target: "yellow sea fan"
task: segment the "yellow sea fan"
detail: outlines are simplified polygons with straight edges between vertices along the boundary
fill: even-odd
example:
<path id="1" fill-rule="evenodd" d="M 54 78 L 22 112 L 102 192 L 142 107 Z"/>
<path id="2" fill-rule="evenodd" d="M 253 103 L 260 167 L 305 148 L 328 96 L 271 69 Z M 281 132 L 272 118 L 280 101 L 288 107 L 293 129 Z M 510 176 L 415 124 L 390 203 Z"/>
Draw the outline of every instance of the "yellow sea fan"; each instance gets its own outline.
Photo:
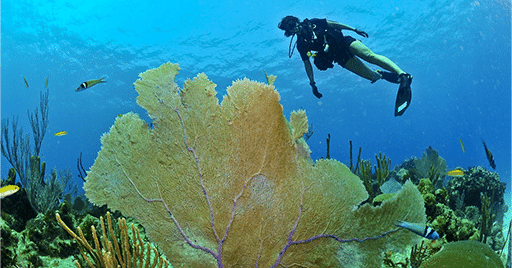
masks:
<path id="1" fill-rule="evenodd" d="M 155 122 L 152 130 L 137 115 L 130 113 L 117 119 L 109 132 L 102 137 L 102 147 L 84 185 L 87 197 L 97 205 L 107 204 L 110 208 L 120 210 L 124 215 L 136 217 L 148 231 L 148 236 L 159 245 L 174 266 L 192 267 L 238 266 L 243 267 L 254 266 L 269 267 L 278 263 L 323 267 L 342 266 L 351 267 L 351 263 L 338 260 L 340 243 L 356 244 L 359 259 L 369 268 L 381 262 L 381 253 L 388 244 L 401 248 L 415 239 L 410 233 L 393 230 L 396 219 L 417 222 L 425 221 L 424 207 L 421 196 L 414 186 L 406 184 L 404 190 L 378 208 L 359 205 L 369 197 L 361 181 L 344 165 L 334 160 L 320 160 L 315 163 L 309 158 L 307 145 L 301 137 L 307 130 L 307 118 L 304 111 L 294 112 L 289 124 L 284 117 L 279 95 L 273 86 L 245 79 L 234 82 L 220 104 L 216 96 L 215 85 L 203 74 L 185 82 L 183 89 L 179 89 L 173 80 L 179 69 L 177 65 L 166 63 L 160 67 L 143 73 L 134 85 L 139 94 L 137 101 Z"/>

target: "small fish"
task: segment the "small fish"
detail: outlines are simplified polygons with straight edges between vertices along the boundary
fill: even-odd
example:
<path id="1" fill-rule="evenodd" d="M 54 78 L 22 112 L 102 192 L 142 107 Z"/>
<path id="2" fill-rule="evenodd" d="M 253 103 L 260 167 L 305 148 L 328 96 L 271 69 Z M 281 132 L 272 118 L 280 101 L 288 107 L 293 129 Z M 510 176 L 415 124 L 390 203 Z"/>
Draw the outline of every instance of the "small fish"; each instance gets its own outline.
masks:
<path id="1" fill-rule="evenodd" d="M 29 87 L 29 85 L 25 77 L 23 77 L 24 81 L 25 84 L 28 89 Z"/>
<path id="2" fill-rule="evenodd" d="M 0 189 L 0 198 L 3 198 L 11 195 L 15 193 L 20 190 L 20 187 L 16 185 L 8 185 L 1 188 Z"/>
<path id="3" fill-rule="evenodd" d="M 117 117 L 122 117 L 124 115 L 122 114 L 118 114 Z"/>
<path id="4" fill-rule="evenodd" d="M 465 148 L 463 143 L 461 139 L 459 139 L 461 147 L 463 153 L 465 153 Z"/>
<path id="5" fill-rule="evenodd" d="M 49 75 L 47 75 L 45 83 L 45 88 L 49 87 L 48 86 L 48 83 Z"/>
<path id="6" fill-rule="evenodd" d="M 57 132 L 53 135 L 56 136 L 63 136 L 68 134 L 67 131 L 60 131 L 58 132 Z"/>
<path id="7" fill-rule="evenodd" d="M 484 141 L 482 140 L 483 145 L 486 153 L 487 158 L 490 164 L 493 169 L 496 169 L 496 164 L 495 164 L 493 156 L 491 152 L 487 147 Z"/>
<path id="8" fill-rule="evenodd" d="M 82 83 L 75 91 L 77 92 L 82 91 L 96 85 L 96 84 L 100 83 L 104 83 L 107 82 L 102 80 L 106 78 L 104 76 L 103 78 L 92 80 L 87 81 Z"/>
<path id="9" fill-rule="evenodd" d="M 462 177 L 464 176 L 464 172 L 462 170 L 458 169 L 454 169 L 454 170 L 449 171 L 446 173 L 444 174 L 446 175 L 454 177 Z"/>
<path id="10" fill-rule="evenodd" d="M 394 225 L 406 229 L 418 235 L 431 240 L 435 240 L 439 238 L 439 234 L 433 229 L 431 227 L 427 226 L 424 224 L 414 223 L 410 223 L 402 221 L 397 221 L 399 222 Z"/>

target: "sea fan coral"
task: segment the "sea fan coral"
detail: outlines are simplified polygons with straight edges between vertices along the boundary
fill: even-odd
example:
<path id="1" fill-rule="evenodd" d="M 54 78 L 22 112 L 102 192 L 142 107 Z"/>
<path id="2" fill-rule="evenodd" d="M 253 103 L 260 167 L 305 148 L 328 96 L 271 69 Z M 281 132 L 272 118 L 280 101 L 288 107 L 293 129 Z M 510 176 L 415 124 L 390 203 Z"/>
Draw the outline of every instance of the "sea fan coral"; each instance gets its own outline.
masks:
<path id="1" fill-rule="evenodd" d="M 188 267 L 247 267 L 252 266 L 271 267 L 293 264 L 314 267 L 355 266 L 376 267 L 381 263 L 383 249 L 401 248 L 415 240 L 414 234 L 394 228 L 393 223 L 398 220 L 425 222 L 425 214 L 421 195 L 411 182 L 406 183 L 401 191 L 378 207 L 360 204 L 367 199 L 368 195 L 360 179 L 344 165 L 334 160 L 320 160 L 315 163 L 309 157 L 309 148 L 301 137 L 307 130 L 307 119 L 304 112 L 292 113 L 290 124 L 284 117 L 279 95 L 273 86 L 244 79 L 233 83 L 219 106 L 214 85 L 204 74 L 200 74 L 193 80 L 187 80 L 181 90 L 173 80 L 179 69 L 177 65 L 167 63 L 141 74 L 134 87 L 140 94 L 137 101 L 154 121 L 154 128 L 150 128 L 137 114 L 129 113 L 117 118 L 109 133 L 102 137 L 102 149 L 89 173 L 84 187 L 88 198 L 97 205 L 107 204 L 110 208 L 120 210 L 125 216 L 134 216 L 143 224 L 152 240 L 159 245 L 173 265 Z"/>

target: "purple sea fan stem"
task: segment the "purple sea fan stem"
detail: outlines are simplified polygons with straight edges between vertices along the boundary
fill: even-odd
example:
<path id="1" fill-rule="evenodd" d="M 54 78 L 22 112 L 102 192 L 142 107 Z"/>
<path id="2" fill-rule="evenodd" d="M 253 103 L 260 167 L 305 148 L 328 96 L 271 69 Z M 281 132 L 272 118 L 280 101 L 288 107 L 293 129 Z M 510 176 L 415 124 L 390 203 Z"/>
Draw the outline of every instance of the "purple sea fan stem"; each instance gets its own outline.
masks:
<path id="1" fill-rule="evenodd" d="M 189 146 L 186 131 L 185 124 L 183 119 L 178 109 L 174 109 L 178 116 L 180 120 L 181 125 L 183 129 L 184 141 L 188 151 L 192 153 L 195 159 L 200 179 L 201 186 L 206 199 L 210 210 L 211 224 L 213 231 L 218 242 L 218 253 L 213 256 L 217 259 L 219 267 L 222 267 L 222 248 L 226 238 L 229 232 L 231 224 L 234 220 L 237 202 L 242 197 L 243 193 L 252 179 L 261 174 L 262 169 L 263 169 L 266 157 L 266 153 L 262 163 L 260 170 L 249 177 L 244 183 L 244 185 L 237 196 L 235 196 L 230 214 L 230 218 L 225 230 L 224 234 L 222 238 L 219 237 L 214 226 L 214 219 L 213 208 L 203 180 L 199 159 L 194 149 Z"/>
<path id="2" fill-rule="evenodd" d="M 209 208 L 210 214 L 210 222 L 212 230 L 218 242 L 221 243 L 221 240 L 216 231 L 213 211 L 213 207 L 212 207 L 209 195 L 207 193 L 206 188 L 204 184 L 202 171 L 199 163 L 199 159 L 195 151 L 192 147 L 189 146 L 187 136 L 186 130 L 185 126 L 184 121 L 179 111 L 175 108 L 174 110 L 178 116 L 183 130 L 184 142 L 186 146 L 188 151 L 192 153 L 195 160 L 198 171 L 199 178 L 202 189 Z"/>
<path id="3" fill-rule="evenodd" d="M 287 243 L 279 253 L 277 258 L 274 264 L 271 267 L 273 268 L 278 266 L 283 256 L 286 251 L 294 242 L 292 239 L 293 235 L 294 235 L 301 217 L 303 209 L 303 203 L 304 193 L 305 189 L 303 184 L 303 190 L 301 196 L 301 200 L 299 208 L 299 212 L 296 220 L 292 229 L 288 235 L 288 241 Z"/>
<path id="4" fill-rule="evenodd" d="M 200 249 L 210 254 L 216 258 L 217 260 L 217 256 L 212 250 L 202 246 L 194 244 L 187 236 L 177 220 L 172 213 L 170 209 L 164 200 L 163 199 L 157 182 L 157 187 L 159 191 L 159 194 L 160 198 L 147 198 L 140 192 L 138 188 L 132 180 L 128 175 L 119 161 L 116 156 L 114 156 L 117 163 L 121 168 L 125 176 L 135 189 L 138 194 L 141 198 L 147 202 L 161 202 L 164 206 L 178 230 L 187 243 L 188 244 L 192 247 L 198 249 Z"/>
<path id="5" fill-rule="evenodd" d="M 288 235 L 288 242 L 279 253 L 277 258 L 271 268 L 275 268 L 279 265 L 281 260 L 285 253 L 291 245 L 307 243 L 317 239 L 326 237 L 327 238 L 332 238 L 341 243 L 351 242 L 356 241 L 362 243 L 367 240 L 372 240 L 381 238 L 391 233 L 398 231 L 400 228 L 393 229 L 379 235 L 370 237 L 366 237 L 361 239 L 357 238 L 343 239 L 331 234 L 319 234 L 303 240 L 291 240 L 296 231 L 301 217 L 302 216 L 304 191 L 303 191 L 299 208 L 299 212 L 296 220 L 294 225 L 292 229 Z"/>
<path id="6" fill-rule="evenodd" d="M 249 182 L 255 177 L 261 174 L 261 168 L 257 173 L 253 174 L 250 178 L 245 181 L 244 185 L 241 190 L 239 194 L 234 198 L 233 203 L 233 204 L 230 215 L 230 219 L 226 227 L 226 229 L 223 238 L 221 239 L 221 243 L 223 243 L 228 235 L 229 229 L 234 219 L 235 212 L 237 203 L 239 199 L 243 194 L 244 190 L 246 189 Z"/>
<path id="7" fill-rule="evenodd" d="M 215 223 L 213 209 L 210 198 L 205 187 L 200 163 L 199 162 L 199 158 L 196 153 L 195 149 L 191 147 L 188 143 L 188 138 L 184 121 L 178 109 L 176 107 L 174 110 L 179 118 L 181 126 L 182 126 L 184 143 L 188 151 L 191 152 L 195 160 L 199 178 L 203 193 L 207 202 L 210 213 L 210 222 L 211 228 L 213 232 L 218 243 L 217 253 L 216 254 L 211 250 L 207 248 L 201 246 L 193 247 L 200 249 L 209 253 L 217 260 L 217 264 L 219 268 L 223 268 L 222 257 L 222 247 L 229 228 L 229 225 L 232 221 L 233 215 L 232 215 L 224 236 L 221 241 L 215 228 Z M 235 203 L 233 207 L 234 210 Z"/>
<path id="8" fill-rule="evenodd" d="M 162 197 L 158 183 L 157 186 L 159 192 L 160 198 L 146 198 L 139 190 L 135 184 L 128 175 L 119 161 L 115 156 L 115 160 L 122 170 L 126 177 L 135 189 L 138 195 L 147 202 L 161 202 L 180 233 L 185 240 L 187 244 L 193 248 L 201 250 L 213 256 L 217 261 L 217 267 L 223 268 L 222 253 L 223 244 L 227 237 L 231 225 L 234 220 L 237 204 L 251 180 L 260 175 L 264 165 L 260 169 L 260 170 L 249 177 L 244 183 L 243 187 L 233 200 L 233 205 L 230 214 L 230 218 L 222 238 L 220 238 L 215 228 L 215 223 L 213 209 L 210 198 L 208 194 L 204 183 L 203 176 L 199 159 L 194 148 L 189 145 L 184 121 L 178 109 L 174 107 L 174 111 L 180 120 L 183 132 L 183 140 L 188 151 L 193 155 L 198 173 L 200 184 L 210 212 L 210 224 L 213 232 L 218 243 L 217 253 L 206 247 L 193 243 L 189 238 L 179 223 Z M 355 241 L 362 243 L 367 240 L 378 239 L 399 230 L 399 228 L 394 229 L 374 237 L 343 239 L 331 234 L 319 234 L 303 240 L 294 240 L 292 239 L 296 231 L 303 212 L 303 201 L 305 193 L 305 189 L 303 184 L 303 190 L 301 196 L 301 201 L 299 207 L 299 212 L 294 225 L 288 235 L 288 241 L 279 253 L 277 258 L 271 267 L 274 268 L 279 265 L 285 253 L 291 245 L 307 243 L 317 239 L 326 237 L 334 239 L 341 243 L 351 242 Z M 262 248 L 260 244 L 260 251 L 257 257 L 255 266 L 257 268 Z M 262 242 L 260 237 L 260 243 Z"/>

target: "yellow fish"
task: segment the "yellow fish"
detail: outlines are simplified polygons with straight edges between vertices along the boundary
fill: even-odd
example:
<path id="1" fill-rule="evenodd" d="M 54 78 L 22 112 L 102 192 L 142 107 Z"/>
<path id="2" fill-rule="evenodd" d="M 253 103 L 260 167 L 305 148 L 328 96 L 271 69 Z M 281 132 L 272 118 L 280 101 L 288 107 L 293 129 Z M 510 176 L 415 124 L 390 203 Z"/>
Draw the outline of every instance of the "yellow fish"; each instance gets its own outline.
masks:
<path id="1" fill-rule="evenodd" d="M 61 132 L 57 132 L 53 135 L 56 136 L 63 136 L 68 134 L 67 131 L 59 131 Z"/>
<path id="2" fill-rule="evenodd" d="M 28 89 L 29 87 L 29 85 L 25 77 L 23 77 L 24 81 L 25 84 Z"/>
<path id="3" fill-rule="evenodd" d="M 454 177 L 460 177 L 464 176 L 464 172 L 462 170 L 458 169 L 453 169 L 455 170 L 448 171 L 445 175 L 451 176 Z"/>
<path id="4" fill-rule="evenodd" d="M 465 148 L 463 143 L 461 139 L 459 139 L 461 147 L 463 153 L 465 153 Z"/>
<path id="5" fill-rule="evenodd" d="M 103 78 L 92 80 L 87 81 L 82 83 L 75 91 L 77 92 L 82 91 L 95 85 L 99 83 L 103 83 L 107 82 L 102 80 L 106 78 L 104 76 Z"/>
<path id="6" fill-rule="evenodd" d="M 0 189 L 0 198 L 3 198 L 11 195 L 15 193 L 20 190 L 20 186 L 19 188 L 17 185 L 8 185 L 1 188 Z"/>
<path id="7" fill-rule="evenodd" d="M 49 87 L 48 86 L 48 83 L 49 75 L 47 75 L 45 83 L 45 88 Z"/>

